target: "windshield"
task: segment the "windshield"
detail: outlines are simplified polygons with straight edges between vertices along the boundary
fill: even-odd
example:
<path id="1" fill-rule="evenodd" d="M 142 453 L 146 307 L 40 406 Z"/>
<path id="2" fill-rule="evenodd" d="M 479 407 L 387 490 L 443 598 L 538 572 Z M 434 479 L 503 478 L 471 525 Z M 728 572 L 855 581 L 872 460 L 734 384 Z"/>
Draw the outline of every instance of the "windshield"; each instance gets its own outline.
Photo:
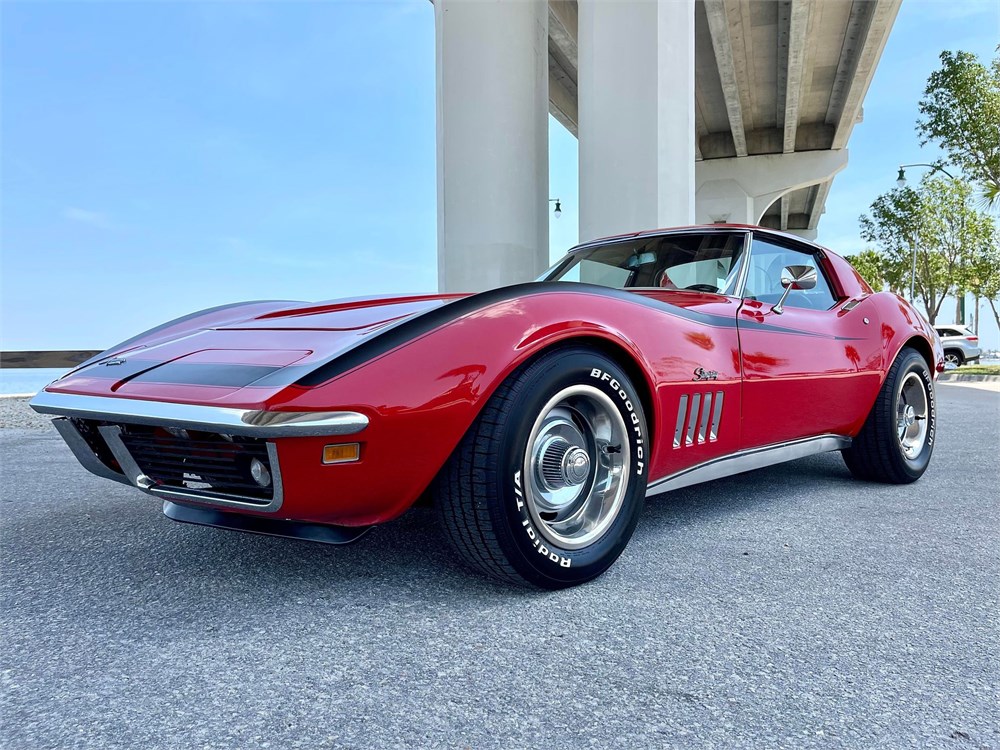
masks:
<path id="1" fill-rule="evenodd" d="M 714 233 L 633 238 L 570 253 L 542 276 L 538 281 L 558 281 L 587 283 L 616 288 L 655 288 L 733 294 L 736 288 L 743 253 L 744 233 Z"/>

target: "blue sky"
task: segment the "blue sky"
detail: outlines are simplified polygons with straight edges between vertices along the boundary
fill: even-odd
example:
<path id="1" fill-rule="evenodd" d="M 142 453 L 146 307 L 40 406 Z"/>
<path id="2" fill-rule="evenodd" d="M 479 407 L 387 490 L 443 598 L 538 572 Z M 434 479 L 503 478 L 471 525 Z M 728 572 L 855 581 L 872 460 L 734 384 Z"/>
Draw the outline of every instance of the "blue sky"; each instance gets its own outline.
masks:
<path id="1" fill-rule="evenodd" d="M 397 2 L 276 2 L 2 2 L 2 189 L 0 345 L 3 349 L 101 348 L 172 317 L 215 304 L 258 298 L 321 299 L 385 292 L 434 290 L 436 283 L 436 208 L 433 7 L 425 0 Z M 905 0 L 850 145 L 850 165 L 835 181 L 820 228 L 820 241 L 843 253 L 860 249 L 856 220 L 879 192 L 891 188 L 899 162 L 930 161 L 936 155 L 919 147 L 913 128 L 917 101 L 941 49 L 967 49 L 988 58 L 1000 36 L 1000 15 L 995 1 L 935 2 Z M 577 240 L 577 151 L 575 139 L 550 119 L 550 196 L 563 198 L 563 216 L 550 222 L 553 258 Z"/>

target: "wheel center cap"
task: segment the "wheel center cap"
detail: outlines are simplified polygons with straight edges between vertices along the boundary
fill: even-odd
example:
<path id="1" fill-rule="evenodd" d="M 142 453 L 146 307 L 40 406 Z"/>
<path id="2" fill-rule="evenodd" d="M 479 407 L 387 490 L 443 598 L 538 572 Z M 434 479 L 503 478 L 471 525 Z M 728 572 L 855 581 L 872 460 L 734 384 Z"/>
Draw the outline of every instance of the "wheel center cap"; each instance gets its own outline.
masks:
<path id="1" fill-rule="evenodd" d="M 589 475 L 590 471 L 590 458 L 588 453 L 580 447 L 574 447 L 566 452 L 563 461 L 563 474 L 568 485 L 579 485 L 585 481 Z"/>
<path id="2" fill-rule="evenodd" d="M 913 424 L 916 420 L 915 411 L 912 405 L 907 405 L 904 410 L 903 419 L 904 417 L 904 422 L 907 427 Z"/>

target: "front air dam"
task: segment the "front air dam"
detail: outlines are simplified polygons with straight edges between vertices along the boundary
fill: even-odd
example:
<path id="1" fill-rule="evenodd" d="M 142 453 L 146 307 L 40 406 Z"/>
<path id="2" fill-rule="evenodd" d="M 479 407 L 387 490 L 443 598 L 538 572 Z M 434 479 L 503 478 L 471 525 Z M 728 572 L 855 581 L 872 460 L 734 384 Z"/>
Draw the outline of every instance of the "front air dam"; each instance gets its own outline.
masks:
<path id="1" fill-rule="evenodd" d="M 345 545 L 354 542 L 372 528 L 371 526 L 355 527 L 348 527 L 309 523 L 260 517 L 191 506 L 164 500 L 163 512 L 168 518 L 180 522 L 271 536 L 283 537 L 334 545 Z"/>

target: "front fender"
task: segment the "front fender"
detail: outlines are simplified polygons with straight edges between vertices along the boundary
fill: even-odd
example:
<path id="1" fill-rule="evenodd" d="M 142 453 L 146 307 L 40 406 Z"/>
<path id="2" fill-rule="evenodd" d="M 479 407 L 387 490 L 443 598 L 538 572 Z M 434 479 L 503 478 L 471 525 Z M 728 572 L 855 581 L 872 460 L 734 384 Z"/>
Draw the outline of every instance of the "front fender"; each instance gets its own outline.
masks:
<path id="1" fill-rule="evenodd" d="M 319 466 L 320 443 L 279 446 L 283 463 L 295 461 L 296 471 L 284 472 L 288 499 L 301 493 L 310 507 L 297 515 L 340 524 L 379 523 L 401 514 L 424 492 L 499 385 L 519 367 L 548 348 L 577 340 L 600 341 L 628 355 L 651 395 L 652 411 L 648 416 L 654 434 L 664 434 L 664 418 L 655 407 L 669 383 L 690 382 L 692 371 L 699 366 L 719 372 L 716 388 L 739 388 L 739 376 L 735 326 L 719 328 L 717 341 L 702 321 L 686 319 L 682 309 L 672 318 L 671 307 L 628 294 L 593 293 L 578 285 L 560 285 L 559 289 L 524 295 L 512 294 L 484 306 L 465 305 L 466 313 L 400 343 L 395 349 L 376 351 L 372 358 L 315 386 L 300 384 L 286 389 L 270 409 L 303 411 L 336 408 L 354 410 L 369 416 L 370 424 L 363 434 L 362 462 L 349 467 Z M 654 458 L 651 475 L 657 471 Z"/>

